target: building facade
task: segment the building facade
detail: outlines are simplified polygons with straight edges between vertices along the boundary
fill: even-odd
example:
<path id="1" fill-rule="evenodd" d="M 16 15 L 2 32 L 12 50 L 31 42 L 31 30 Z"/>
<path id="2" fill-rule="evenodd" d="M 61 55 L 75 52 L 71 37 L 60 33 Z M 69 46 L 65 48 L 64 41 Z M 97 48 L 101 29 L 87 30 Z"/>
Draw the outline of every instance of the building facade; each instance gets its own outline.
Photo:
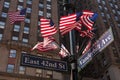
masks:
<path id="1" fill-rule="evenodd" d="M 77 11 L 86 10 L 84 9 L 90 10 L 94 12 L 97 12 L 99 15 L 97 20 L 94 26 L 94 28 L 97 28 L 95 32 L 96 32 L 96 40 L 98 40 L 98 39 L 105 31 L 111 27 L 112 29 L 112 30 L 114 37 L 114 41 L 101 52 L 96 56 L 94 58 L 83 70 L 84 71 L 80 72 L 80 75 L 82 75 L 83 79 L 84 80 L 85 77 L 89 77 L 90 79 L 86 79 L 88 80 L 93 80 L 93 79 L 99 80 L 120 80 L 119 73 L 120 75 L 120 45 L 119 47 L 120 43 L 120 33 L 119 35 L 120 29 L 120 20 L 119 22 L 120 16 L 120 2 L 117 0 L 91 0 L 93 1 L 87 0 L 76 0 L 76 5 L 80 6 L 76 8 Z M 91 78 L 94 78 L 92 79 Z"/>
<path id="2" fill-rule="evenodd" d="M 119 35 L 120 29 L 120 23 L 119 18 L 120 20 L 120 2 L 117 0 L 91 0 L 93 1 L 87 0 L 59 0 L 62 2 L 60 2 L 62 7 L 60 9 L 61 12 L 59 12 L 61 16 L 62 15 L 68 15 L 64 12 L 67 12 L 62 5 L 67 4 L 69 3 L 74 5 L 75 9 L 75 12 L 79 12 L 83 10 L 90 10 L 94 12 L 97 12 L 99 16 L 98 16 L 97 20 L 94 25 L 94 27 L 96 30 L 94 31 L 96 35 L 95 36 L 95 40 L 94 38 L 93 43 L 101 37 L 103 33 L 109 29 L 110 28 L 112 28 L 112 32 L 114 37 L 114 41 L 101 52 L 97 53 L 99 54 L 95 56 L 89 64 L 87 64 L 87 66 L 83 68 L 83 70 L 79 72 L 79 80 L 120 80 L 119 73 L 120 75 L 120 45 L 120 33 Z M 75 41 L 80 43 L 79 46 L 81 46 L 83 42 L 83 40 L 78 40 L 80 41 Z M 64 41 L 67 41 L 69 37 L 69 35 L 67 36 L 65 36 Z M 79 52 L 78 55 L 79 58 L 81 56 Z M 81 37 L 77 37 L 79 36 L 76 37 L 81 39 Z M 69 47 L 69 44 L 65 44 L 68 45 Z M 77 35 L 76 33 L 75 35 Z M 77 45 L 76 43 L 75 45 Z"/>
<path id="3" fill-rule="evenodd" d="M 29 67 L 23 66 L 20 65 L 20 61 L 21 55 L 22 53 L 26 53 L 44 57 L 54 59 L 60 59 L 60 56 L 58 55 L 58 51 L 54 51 L 50 52 L 42 53 L 35 50 L 36 51 L 31 51 L 31 49 L 38 41 L 42 41 L 43 38 L 41 37 L 40 33 L 40 29 L 39 24 L 40 26 L 40 20 L 39 22 L 40 17 L 51 18 L 55 22 L 53 23 L 58 24 L 58 4 L 57 0 L 0 0 L 0 80 L 44 80 L 66 80 L 64 76 L 66 75 L 66 73 L 49 70 L 42 69 Z M 8 12 L 11 11 L 15 11 L 23 9 L 21 8 L 26 8 L 26 10 L 25 21 L 19 22 L 15 22 L 14 24 L 10 24 L 9 21 Z M 60 35 L 56 34 L 53 36 L 55 37 L 57 42 L 59 43 L 59 36 Z M 69 79 L 69 77 L 66 78 Z"/>
<path id="4" fill-rule="evenodd" d="M 100 15 L 94 25 L 94 28 L 96 28 L 95 34 L 96 34 L 94 42 L 99 39 L 99 38 L 105 31 L 111 27 L 113 32 L 114 37 L 114 41 L 101 52 L 96 56 L 93 59 L 83 70 L 79 72 L 79 80 L 120 80 L 120 75 L 119 77 L 120 71 L 120 33 L 119 35 L 120 29 L 120 20 L 119 22 L 120 16 L 120 2 L 117 0 L 91 0 L 93 1 L 87 0 L 58 0 L 6 0 L 0 0 L 0 79 L 3 80 L 44 80 L 42 79 L 49 80 L 70 80 L 69 74 L 67 73 L 59 72 L 55 71 L 36 68 L 21 66 L 20 63 L 21 54 L 23 53 L 27 53 L 48 58 L 56 59 L 60 59 L 60 56 L 58 55 L 58 51 L 55 51 L 43 53 L 36 51 L 30 51 L 30 50 L 38 41 L 42 41 L 43 39 L 40 34 L 40 26 L 39 28 L 40 23 L 39 19 L 43 16 L 46 18 L 52 18 L 53 22 L 58 25 L 60 16 L 66 15 L 68 14 L 64 6 L 66 2 L 67 3 L 70 2 L 74 5 L 76 13 L 77 12 L 78 12 L 86 9 L 91 11 L 96 12 Z M 27 8 L 25 20 L 24 22 L 17 22 L 12 25 L 9 23 L 8 12 L 11 11 L 15 11 L 20 10 L 23 8 Z M 70 35 L 66 34 L 68 35 L 63 36 L 62 40 L 63 44 L 65 44 L 68 50 L 70 50 L 70 45 L 68 40 Z M 59 35 L 59 33 L 54 35 L 55 38 L 58 43 L 60 42 Z M 80 40 L 75 42 L 80 42 L 79 46 L 80 45 L 84 42 Z M 76 34 L 74 35 L 77 35 L 77 38 L 81 38 Z M 80 57 L 80 55 L 77 56 Z"/>

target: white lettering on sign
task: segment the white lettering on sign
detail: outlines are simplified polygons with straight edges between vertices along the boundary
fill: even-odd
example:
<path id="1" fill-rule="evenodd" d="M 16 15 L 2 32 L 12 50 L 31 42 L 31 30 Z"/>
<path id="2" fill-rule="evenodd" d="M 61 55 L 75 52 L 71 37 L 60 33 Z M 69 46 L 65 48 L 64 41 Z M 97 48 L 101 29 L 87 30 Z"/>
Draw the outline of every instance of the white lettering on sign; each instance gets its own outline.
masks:
<path id="1" fill-rule="evenodd" d="M 80 68 L 83 68 L 87 63 L 91 61 L 93 57 L 103 50 L 105 48 L 113 41 L 114 41 L 114 38 L 112 33 L 112 29 L 110 28 L 109 27 L 108 31 L 107 31 L 97 40 L 87 52 L 78 59 L 78 63 Z"/>
<path id="2" fill-rule="evenodd" d="M 61 63 L 59 63 L 58 66 L 60 69 L 65 69 L 65 65 L 64 65 Z"/>
<path id="3" fill-rule="evenodd" d="M 39 60 L 33 60 L 27 57 L 25 57 L 25 63 L 30 64 L 40 65 L 39 64 Z"/>
<path id="4" fill-rule="evenodd" d="M 87 56 L 86 56 L 80 60 L 80 63 L 81 65 L 85 63 L 91 59 L 92 57 L 91 53 L 88 53 Z"/>
<path id="5" fill-rule="evenodd" d="M 43 66 L 48 67 L 56 68 L 57 67 L 57 63 L 53 63 L 48 61 L 43 60 L 41 63 Z"/>
<path id="6" fill-rule="evenodd" d="M 104 39 L 103 39 L 101 43 L 102 43 L 101 46 L 103 46 L 108 42 L 111 40 L 111 35 L 109 35 Z"/>

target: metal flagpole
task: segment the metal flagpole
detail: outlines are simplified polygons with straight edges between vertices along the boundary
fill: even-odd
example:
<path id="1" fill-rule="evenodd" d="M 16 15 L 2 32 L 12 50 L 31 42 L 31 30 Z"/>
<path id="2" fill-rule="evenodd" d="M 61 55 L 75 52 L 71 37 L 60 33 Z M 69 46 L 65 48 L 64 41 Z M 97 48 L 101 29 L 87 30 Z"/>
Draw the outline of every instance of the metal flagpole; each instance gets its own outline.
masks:
<path id="1" fill-rule="evenodd" d="M 77 71 L 78 73 L 77 68 L 77 61 L 76 54 L 74 48 L 75 50 L 74 46 L 75 48 L 75 38 L 74 31 L 73 30 L 69 32 L 69 37 L 70 47 L 70 51 L 71 55 L 68 60 L 69 60 L 69 61 L 71 64 L 71 73 L 70 80 L 78 80 L 78 75 Z M 74 9 L 73 7 L 75 7 L 69 3 L 71 2 L 68 0 L 68 3 L 66 4 L 64 4 L 64 11 L 68 10 L 68 14 L 67 12 L 68 15 L 73 12 L 74 12 L 73 8 Z"/>
<path id="2" fill-rule="evenodd" d="M 71 54 L 70 59 L 72 59 L 71 62 L 72 60 L 71 64 L 71 68 L 72 80 L 78 80 L 77 77 L 78 79 L 77 68 L 77 63 L 76 54 L 74 49 L 75 45 L 75 35 L 73 30 L 69 32 L 70 48 L 70 52 Z M 69 14 L 75 11 L 74 9 L 73 11 L 74 7 L 74 6 L 70 4 L 70 0 L 68 0 L 68 14 Z"/>

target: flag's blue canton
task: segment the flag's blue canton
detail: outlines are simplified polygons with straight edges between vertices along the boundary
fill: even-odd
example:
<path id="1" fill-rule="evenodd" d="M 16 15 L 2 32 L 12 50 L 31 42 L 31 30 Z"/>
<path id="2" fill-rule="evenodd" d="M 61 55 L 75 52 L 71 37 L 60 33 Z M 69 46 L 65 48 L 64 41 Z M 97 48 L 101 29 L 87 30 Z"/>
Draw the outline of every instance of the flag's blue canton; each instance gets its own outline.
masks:
<path id="1" fill-rule="evenodd" d="M 26 13 L 26 9 L 27 8 L 23 9 L 20 11 L 20 15 L 25 15 Z"/>
<path id="2" fill-rule="evenodd" d="M 97 19 L 98 15 L 97 13 L 94 13 L 92 17 L 90 17 L 90 20 L 95 21 Z"/>
<path id="3" fill-rule="evenodd" d="M 76 15 L 76 21 L 79 21 L 80 19 L 80 15 L 81 17 L 83 13 L 81 12 L 77 12 Z"/>
<path id="4" fill-rule="evenodd" d="M 51 18 L 50 20 L 50 26 L 53 26 L 54 24 Z"/>

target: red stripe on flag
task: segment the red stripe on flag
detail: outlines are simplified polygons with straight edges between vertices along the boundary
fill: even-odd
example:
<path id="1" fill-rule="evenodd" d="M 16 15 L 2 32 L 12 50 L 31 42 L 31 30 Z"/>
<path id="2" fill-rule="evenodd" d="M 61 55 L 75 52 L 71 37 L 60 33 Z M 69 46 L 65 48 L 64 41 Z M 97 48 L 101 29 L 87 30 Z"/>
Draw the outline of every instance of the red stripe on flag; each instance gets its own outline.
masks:
<path id="1" fill-rule="evenodd" d="M 72 30 L 75 26 L 73 25 L 76 21 L 76 16 L 77 18 L 76 14 L 71 14 L 73 15 L 64 16 L 60 18 L 60 27 L 59 28 L 62 35 L 63 35 L 68 32 Z"/>
<path id="2" fill-rule="evenodd" d="M 82 54 L 86 53 L 86 51 L 88 51 L 90 49 L 91 45 L 91 41 L 89 41 L 87 45 L 83 51 Z"/>
<path id="3" fill-rule="evenodd" d="M 90 30 L 92 30 L 92 29 L 94 22 L 89 19 L 91 15 L 83 15 L 79 18 L 81 18 L 81 21 L 83 24 L 84 25 Z"/>
<path id="4" fill-rule="evenodd" d="M 67 50 L 63 44 L 62 43 L 61 48 L 59 54 L 60 56 L 64 58 L 65 57 L 69 55 L 70 55 L 69 51 Z"/>
<path id="5" fill-rule="evenodd" d="M 43 45 L 45 44 L 42 42 L 40 42 L 36 44 L 31 50 L 35 50 L 36 49 L 40 51 L 41 52 L 43 52 L 53 50 L 58 48 L 58 46 L 53 43 L 55 42 L 52 42 L 44 47 Z"/>
<path id="6" fill-rule="evenodd" d="M 57 29 L 54 24 L 52 27 L 50 24 L 50 20 L 48 19 L 41 18 L 40 20 L 41 24 L 40 25 L 42 37 L 47 37 L 53 35 L 57 32 Z"/>
<path id="7" fill-rule="evenodd" d="M 17 21 L 24 21 L 25 17 L 25 15 L 20 15 L 20 14 L 19 10 L 18 12 L 10 12 L 8 13 L 9 19 L 10 24 L 12 24 Z"/>

